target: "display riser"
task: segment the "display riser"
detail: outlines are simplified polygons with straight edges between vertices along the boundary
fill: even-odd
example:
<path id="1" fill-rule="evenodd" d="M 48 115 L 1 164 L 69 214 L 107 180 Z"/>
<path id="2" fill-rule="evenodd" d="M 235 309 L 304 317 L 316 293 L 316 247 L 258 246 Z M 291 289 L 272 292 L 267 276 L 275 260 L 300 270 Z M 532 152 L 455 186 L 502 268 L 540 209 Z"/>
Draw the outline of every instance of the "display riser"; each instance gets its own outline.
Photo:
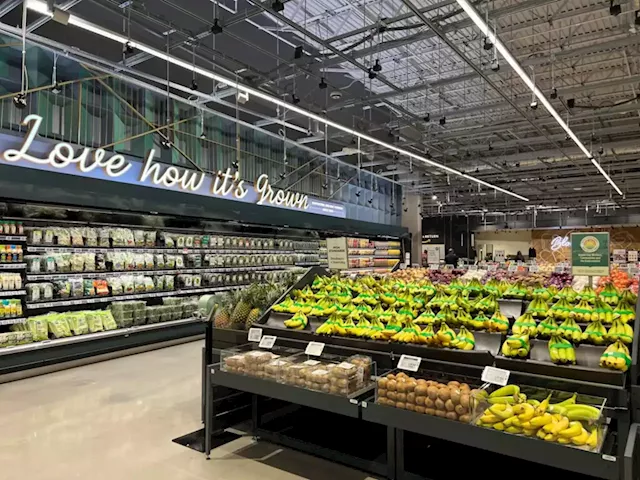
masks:
<path id="1" fill-rule="evenodd" d="M 122 331 L 112 336 L 74 343 L 64 343 L 56 344 L 54 340 L 47 347 L 14 352 L 10 354 L 0 355 L 0 383 L 19 379 L 99 361 L 149 350 L 160 348 L 178 343 L 202 339 L 205 332 L 205 324 L 200 321 L 195 321 L 163 326 L 158 323 L 158 328 Z"/>

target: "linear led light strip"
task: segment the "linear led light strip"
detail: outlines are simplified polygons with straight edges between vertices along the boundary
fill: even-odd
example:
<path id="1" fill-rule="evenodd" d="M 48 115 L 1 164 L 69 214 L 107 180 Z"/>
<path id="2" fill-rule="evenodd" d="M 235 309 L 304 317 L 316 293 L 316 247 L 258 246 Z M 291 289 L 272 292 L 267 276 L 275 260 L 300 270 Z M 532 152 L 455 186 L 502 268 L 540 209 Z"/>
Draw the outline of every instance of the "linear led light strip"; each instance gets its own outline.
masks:
<path id="1" fill-rule="evenodd" d="M 334 122 L 328 119 L 258 90 L 199 67 L 156 49 L 129 39 L 124 36 L 103 28 L 67 12 L 64 12 L 66 23 L 83 29 L 122 44 L 129 43 L 132 47 L 180 67 L 216 81 L 274 104 L 341 131 L 409 157 L 423 163 L 469 180 L 524 201 L 530 201 L 527 198 L 444 165 L 409 151 L 387 143 Z M 53 16 L 46 2 L 41 0 L 27 0 L 26 7 L 43 15 Z"/>
<path id="2" fill-rule="evenodd" d="M 620 196 L 624 195 L 618 187 L 595 159 L 591 153 L 579 139 L 563 119 L 538 88 L 532 80 L 525 72 L 503 43 L 498 38 L 476 10 L 471 6 L 467 0 L 457 0 L 457 2 L 486 37 L 492 42 L 503 57 L 516 72 L 553 117 L 575 143 L 616 191 Z"/>

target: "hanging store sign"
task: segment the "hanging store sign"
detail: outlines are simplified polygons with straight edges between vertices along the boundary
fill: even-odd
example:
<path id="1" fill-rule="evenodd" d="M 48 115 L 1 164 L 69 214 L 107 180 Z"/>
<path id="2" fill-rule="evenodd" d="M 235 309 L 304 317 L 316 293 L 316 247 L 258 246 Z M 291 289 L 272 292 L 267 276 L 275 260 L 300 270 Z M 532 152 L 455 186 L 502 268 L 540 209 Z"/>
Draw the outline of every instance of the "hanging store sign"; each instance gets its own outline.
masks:
<path id="1" fill-rule="evenodd" d="M 50 143 L 36 139 L 43 118 L 31 113 L 21 123 L 29 129 L 21 144 L 16 136 L 2 135 L 3 152 L 0 158 L 7 163 L 22 167 L 64 174 L 154 188 L 159 188 L 183 193 L 214 197 L 237 201 L 344 218 L 346 217 L 346 207 L 340 203 L 308 197 L 308 195 L 277 188 L 271 184 L 266 174 L 260 175 L 253 185 L 242 180 L 238 173 L 229 168 L 214 175 L 160 163 L 154 160 L 156 152 L 152 149 L 148 154 L 144 162 L 135 161 L 120 154 L 109 152 L 101 148 L 79 147 L 61 141 L 52 147 Z"/>
<path id="2" fill-rule="evenodd" d="M 604 276 L 609 275 L 609 264 L 610 260 L 609 251 L 609 232 L 603 232 L 593 233 L 571 233 L 571 248 L 572 270 L 573 275 L 598 276 Z"/>

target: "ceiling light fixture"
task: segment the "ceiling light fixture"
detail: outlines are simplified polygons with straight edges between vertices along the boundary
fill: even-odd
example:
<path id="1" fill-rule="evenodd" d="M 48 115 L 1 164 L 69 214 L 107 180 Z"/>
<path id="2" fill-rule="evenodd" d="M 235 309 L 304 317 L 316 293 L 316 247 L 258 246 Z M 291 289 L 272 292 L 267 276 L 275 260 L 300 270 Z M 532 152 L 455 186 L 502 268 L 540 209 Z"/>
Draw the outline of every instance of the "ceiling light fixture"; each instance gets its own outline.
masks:
<path id="1" fill-rule="evenodd" d="M 621 191 L 597 161 L 593 157 L 591 153 L 570 128 L 540 90 L 536 86 L 507 48 L 499 39 L 468 0 L 456 0 L 459 5 L 467 14 L 480 30 L 483 35 L 489 39 L 507 62 L 529 88 L 556 121 L 560 125 L 579 148 L 591 161 L 612 187 L 617 191 L 619 195 L 623 195 Z"/>
<path id="2" fill-rule="evenodd" d="M 285 8 L 285 7 L 282 1 L 280 0 L 274 0 L 272 4 L 272 9 L 276 12 L 282 12 Z"/>
<path id="3" fill-rule="evenodd" d="M 253 96 L 298 114 L 366 141 L 414 159 L 423 163 L 474 182 L 524 201 L 529 201 L 529 199 L 500 187 L 489 183 L 410 151 L 391 144 L 333 121 L 321 115 L 311 112 L 256 88 L 245 85 L 236 80 L 230 79 L 219 74 L 190 63 L 142 43 L 128 39 L 127 37 L 94 24 L 83 19 L 74 14 L 70 14 L 68 24 L 88 31 L 124 45 L 128 41 L 134 48 L 177 66 L 196 73 L 201 76 L 214 80 L 219 83 L 247 93 Z M 52 17 L 45 0 L 27 0 L 26 6 L 31 10 Z M 296 98 L 292 96 L 292 101 Z"/>
<path id="4" fill-rule="evenodd" d="M 223 29 L 219 22 L 219 20 L 218 18 L 214 18 L 213 23 L 212 27 L 211 25 L 211 30 L 212 34 L 217 35 L 223 32 Z"/>

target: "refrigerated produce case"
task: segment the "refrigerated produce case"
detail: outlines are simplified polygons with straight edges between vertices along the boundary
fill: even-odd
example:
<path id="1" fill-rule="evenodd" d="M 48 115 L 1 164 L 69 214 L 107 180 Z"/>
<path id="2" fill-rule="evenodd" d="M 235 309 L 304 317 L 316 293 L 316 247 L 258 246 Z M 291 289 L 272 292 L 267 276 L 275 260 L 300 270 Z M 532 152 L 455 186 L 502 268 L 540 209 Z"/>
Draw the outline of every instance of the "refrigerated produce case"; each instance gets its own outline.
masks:
<path id="1" fill-rule="evenodd" d="M 304 351 L 310 341 L 325 343 L 324 353 L 349 355 L 358 354 L 370 356 L 380 374 L 395 373 L 400 355 L 412 355 L 421 358 L 420 370 L 414 376 L 464 381 L 476 388 L 482 388 L 481 374 L 486 366 L 502 367 L 510 371 L 509 383 L 520 385 L 530 391 L 551 392 L 569 397 L 576 391 L 584 398 L 597 398 L 601 402 L 604 422 L 598 448 L 592 451 L 477 426 L 471 423 L 457 421 L 381 404 L 375 392 L 346 403 L 323 392 L 303 393 L 287 389 L 277 381 L 261 380 L 260 386 L 252 379 L 226 372 L 219 376 L 219 349 L 247 343 L 246 332 L 209 328 L 203 358 L 203 418 L 212 434 L 226 426 L 219 413 L 212 416 L 205 406 L 217 403 L 216 392 L 223 386 L 250 393 L 252 405 L 256 406 L 266 397 L 277 397 L 301 408 L 295 410 L 295 423 L 317 416 L 308 407 L 334 412 L 321 414 L 324 422 L 333 422 L 329 432 L 317 432 L 317 442 L 292 429 L 285 429 L 275 421 L 266 422 L 274 429 L 259 424 L 259 412 L 254 408 L 250 416 L 257 436 L 334 460 L 389 478 L 437 478 L 424 469 L 426 463 L 419 460 L 425 451 L 415 447 L 426 442 L 433 447 L 434 457 L 445 463 L 453 449 L 456 457 L 480 458 L 485 462 L 493 460 L 519 468 L 531 468 L 542 474 L 570 476 L 570 472 L 602 478 L 619 479 L 635 478 L 637 424 L 633 409 L 638 410 L 637 369 L 638 333 L 636 328 L 632 348 L 632 366 L 627 373 L 604 369 L 596 364 L 602 351 L 586 352 L 581 366 L 557 365 L 535 355 L 526 360 L 506 359 L 499 351 L 505 335 L 497 333 L 476 332 L 476 349 L 467 351 L 349 337 L 316 335 L 315 330 L 324 320 L 310 318 L 306 328 L 299 330 L 285 328 L 282 321 L 291 315 L 266 312 L 260 321 L 263 335 L 277 336 L 277 345 Z M 328 448 L 323 439 L 325 435 L 350 438 L 351 443 L 376 445 L 374 459 L 355 448 Z M 321 269 L 312 269 L 280 299 L 311 285 L 316 275 L 328 275 Z M 351 434 L 346 425 L 353 429 L 362 428 L 368 432 L 366 438 Z M 341 416 L 358 416 L 357 425 L 344 421 Z M 372 433 L 369 429 L 371 424 L 385 427 Z M 514 308 L 524 311 L 525 305 L 520 301 Z"/>

